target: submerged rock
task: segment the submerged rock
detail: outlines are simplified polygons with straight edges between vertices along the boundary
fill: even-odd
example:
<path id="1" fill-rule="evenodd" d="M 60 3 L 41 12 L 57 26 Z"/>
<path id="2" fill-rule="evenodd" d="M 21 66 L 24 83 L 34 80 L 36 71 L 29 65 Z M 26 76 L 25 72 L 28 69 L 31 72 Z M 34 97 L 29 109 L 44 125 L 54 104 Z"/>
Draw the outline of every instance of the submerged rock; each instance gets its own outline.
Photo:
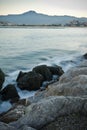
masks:
<path id="1" fill-rule="evenodd" d="M 19 88 L 23 90 L 26 89 L 27 90 L 31 90 L 29 91 L 33 90 L 37 90 L 41 88 L 40 87 L 42 84 L 43 80 L 43 76 L 42 75 L 32 71 L 30 72 L 29 72 L 23 75 L 22 77 L 18 78 L 17 83 Z"/>
<path id="2" fill-rule="evenodd" d="M 5 79 L 5 75 L 3 71 L 0 69 L 0 91 L 2 88 L 2 86 Z"/>
<path id="3" fill-rule="evenodd" d="M 0 92 L 1 96 L 1 100 L 5 101 L 10 100 L 11 102 L 15 102 L 19 100 L 19 96 L 17 91 L 14 85 L 10 84 L 8 85 Z"/>

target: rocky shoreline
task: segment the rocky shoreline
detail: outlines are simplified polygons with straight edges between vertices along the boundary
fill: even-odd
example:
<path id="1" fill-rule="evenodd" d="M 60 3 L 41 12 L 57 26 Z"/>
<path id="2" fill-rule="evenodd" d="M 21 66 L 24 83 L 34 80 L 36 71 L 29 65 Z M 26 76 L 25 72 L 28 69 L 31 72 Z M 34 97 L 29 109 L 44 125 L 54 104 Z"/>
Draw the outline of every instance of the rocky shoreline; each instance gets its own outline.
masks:
<path id="1" fill-rule="evenodd" d="M 64 72 L 60 66 L 51 67 L 44 65 L 33 68 L 32 72 L 25 73 L 21 72 L 20 72 L 16 81 L 17 81 L 18 86 L 22 89 L 32 90 L 32 88 L 35 90 L 39 89 L 38 90 L 34 97 L 31 97 L 27 99 L 24 99 L 20 100 L 18 93 L 13 89 L 11 88 L 15 88 L 11 85 L 8 85 L 10 89 L 8 91 L 6 88 L 2 90 L 2 85 L 5 79 L 5 74 L 0 69 L 0 87 L 1 89 L 0 94 L 1 99 L 8 100 L 10 99 L 13 106 L 10 110 L 0 115 L 0 130 L 52 130 L 86 130 L 87 128 L 87 54 L 85 54 L 84 57 L 84 61 L 77 66 L 70 69 L 66 72 L 64 74 Z M 54 75 L 58 76 L 57 77 L 54 81 L 53 76 Z M 8 94 L 13 92 L 14 91 L 16 96 L 13 96 L 14 94 Z M 43 85 L 44 81 L 46 83 L 44 87 L 42 85 Z M 42 86 L 42 88 L 40 90 L 40 86 Z"/>

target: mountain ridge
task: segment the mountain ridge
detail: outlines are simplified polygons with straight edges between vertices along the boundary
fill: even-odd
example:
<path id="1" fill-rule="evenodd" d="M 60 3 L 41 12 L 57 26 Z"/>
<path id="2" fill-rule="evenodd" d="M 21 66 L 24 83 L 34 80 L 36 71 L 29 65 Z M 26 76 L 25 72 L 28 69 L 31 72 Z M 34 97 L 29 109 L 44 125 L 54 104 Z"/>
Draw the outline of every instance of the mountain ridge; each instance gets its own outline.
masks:
<path id="1" fill-rule="evenodd" d="M 55 25 L 61 24 L 63 25 L 69 23 L 74 20 L 78 20 L 80 22 L 87 22 L 87 18 L 82 17 L 80 18 L 74 16 L 64 15 L 48 15 L 40 13 L 36 13 L 38 12 L 32 10 L 25 12 L 21 14 L 10 14 L 3 16 L 5 15 L 0 15 L 0 21 L 3 22 L 8 22 L 20 25 L 22 24 L 29 25 L 46 25 L 57 24 Z"/>

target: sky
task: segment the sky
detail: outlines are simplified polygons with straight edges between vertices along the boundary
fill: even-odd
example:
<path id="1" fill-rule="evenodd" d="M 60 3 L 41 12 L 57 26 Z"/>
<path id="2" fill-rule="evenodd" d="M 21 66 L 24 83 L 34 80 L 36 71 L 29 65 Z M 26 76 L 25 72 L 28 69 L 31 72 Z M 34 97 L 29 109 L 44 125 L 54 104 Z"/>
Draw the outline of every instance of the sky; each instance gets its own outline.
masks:
<path id="1" fill-rule="evenodd" d="M 87 0 L 0 0 L 0 15 L 16 14 L 20 14 L 31 10 L 37 11 L 35 12 L 51 15 L 69 15 L 79 17 L 87 17 Z"/>

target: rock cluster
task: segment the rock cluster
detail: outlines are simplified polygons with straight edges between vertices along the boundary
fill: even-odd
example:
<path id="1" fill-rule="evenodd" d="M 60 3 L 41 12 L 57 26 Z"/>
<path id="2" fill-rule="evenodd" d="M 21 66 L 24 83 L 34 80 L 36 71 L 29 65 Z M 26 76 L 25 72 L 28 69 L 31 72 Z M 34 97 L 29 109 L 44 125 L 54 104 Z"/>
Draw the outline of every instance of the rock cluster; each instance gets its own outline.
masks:
<path id="1" fill-rule="evenodd" d="M 13 123 L 10 124 L 18 129 L 21 125 L 25 125 L 26 124 L 38 130 L 40 129 L 43 130 L 47 129 L 61 130 L 64 126 L 64 130 L 70 129 L 71 130 L 77 129 L 75 130 L 83 129 L 87 129 L 87 70 L 87 61 L 85 61 L 85 66 L 84 68 L 84 63 L 82 63 L 77 67 L 73 68 L 69 70 L 60 77 L 59 82 L 57 82 L 53 84 L 48 86 L 48 87 L 45 91 L 39 92 L 35 95 L 33 99 L 28 99 L 32 102 L 25 110 L 25 115 L 17 121 Z M 59 120 L 61 120 L 62 127 L 60 124 Z M 70 122 L 71 124 L 67 123 Z M 56 125 L 58 126 L 55 126 Z"/>
<path id="2" fill-rule="evenodd" d="M 51 81 L 53 77 L 53 75 L 56 75 L 61 76 L 64 72 L 60 66 L 53 66 L 55 67 L 51 66 L 42 65 L 38 66 L 37 66 L 34 68 L 33 69 L 31 72 L 26 73 L 20 72 L 16 81 L 17 81 L 18 87 L 23 90 L 23 89 L 30 90 L 36 90 L 40 89 L 40 88 L 42 85 L 44 81 Z"/>
<path id="3" fill-rule="evenodd" d="M 55 67 L 51 66 L 42 65 L 40 66 L 36 66 L 35 69 L 34 67 L 32 71 L 28 72 L 22 72 L 21 70 L 16 80 L 17 84 L 18 87 L 22 90 L 27 90 L 31 91 L 32 90 L 36 90 L 40 89 L 40 88 L 42 85 L 44 81 L 49 81 L 50 84 L 51 83 L 53 75 L 56 75 L 61 76 L 64 72 L 60 66 L 53 66 Z M 5 75 L 1 69 L 0 70 L 0 91 L 1 89 L 0 94 L 0 98 L 3 102 L 4 101 L 10 100 L 11 102 L 15 102 L 19 100 L 20 97 L 19 96 L 17 91 L 15 87 L 16 86 L 12 84 L 8 84 L 3 90 L 2 87 L 3 83 L 5 79 Z M 48 85 L 48 83 L 46 84 L 44 85 L 46 86 Z"/>
<path id="4" fill-rule="evenodd" d="M 6 122 L 6 123 L 10 122 L 9 125 L 0 122 L 0 129 L 6 130 L 10 129 L 15 130 L 13 129 L 20 130 L 68 130 L 86 130 L 87 128 L 87 62 L 86 60 L 76 67 L 72 68 L 65 73 L 63 75 L 63 71 L 61 69 L 62 73 L 60 78 L 59 76 L 59 81 L 56 82 L 50 85 L 43 91 L 37 91 L 37 92 L 34 97 L 33 97 L 26 99 L 25 103 L 23 104 L 18 103 L 15 107 L 0 117 L 0 121 Z M 17 81 L 20 85 L 21 87 L 21 83 L 23 86 L 24 81 L 27 81 L 27 83 L 30 83 L 29 79 L 27 78 L 28 74 L 32 77 L 32 73 L 37 74 L 40 76 L 42 76 L 41 81 L 45 81 L 46 80 L 50 81 L 52 79 L 52 75 L 55 73 L 56 75 L 59 70 L 57 69 L 58 71 L 48 66 L 39 66 L 41 67 L 36 67 L 30 72 L 26 73 L 20 72 L 19 77 L 18 75 Z M 31 87 L 29 86 L 26 84 L 27 87 Z M 12 116 L 12 115 L 16 115 L 17 116 Z M 10 120 L 7 122 L 5 121 Z M 47 74 L 48 71 L 48 76 Z"/>

